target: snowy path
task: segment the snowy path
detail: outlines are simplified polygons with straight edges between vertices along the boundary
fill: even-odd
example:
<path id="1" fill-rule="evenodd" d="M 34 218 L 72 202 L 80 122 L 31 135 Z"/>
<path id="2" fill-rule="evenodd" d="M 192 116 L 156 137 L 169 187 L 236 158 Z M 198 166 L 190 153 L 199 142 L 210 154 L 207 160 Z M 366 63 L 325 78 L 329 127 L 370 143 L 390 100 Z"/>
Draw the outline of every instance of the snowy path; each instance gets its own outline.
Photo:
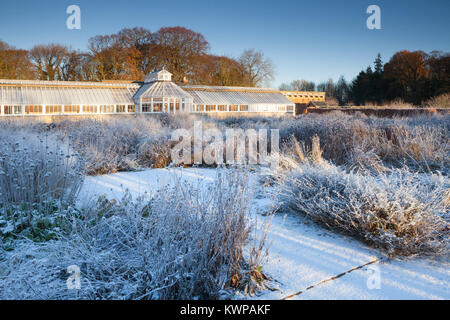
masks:
<path id="1" fill-rule="evenodd" d="M 314 225 L 302 222 L 300 218 L 287 217 L 284 221 L 282 217 L 274 217 L 270 236 L 271 244 L 268 261 L 264 266 L 264 270 L 281 283 L 280 287 L 284 292 L 268 292 L 257 298 L 266 299 L 278 299 L 302 290 L 321 281 L 338 275 L 353 268 L 367 263 L 381 256 L 377 251 L 371 249 L 357 241 L 328 231 Z M 388 261 L 382 261 L 344 275 L 338 279 L 329 281 L 304 292 L 291 299 L 450 299 L 450 271 L 449 264 L 435 260 L 415 259 L 411 261 L 392 260 Z M 377 284 L 371 281 L 375 271 L 379 271 L 379 289 L 374 288 Z"/>
<path id="2" fill-rule="evenodd" d="M 269 257 L 262 270 L 278 281 L 277 285 L 282 291 L 266 291 L 255 299 L 279 299 L 304 289 L 319 282 L 371 261 L 382 256 L 375 250 L 371 249 L 357 241 L 321 228 L 298 217 L 285 217 L 278 215 L 273 218 L 269 241 Z M 291 299 L 450 299 L 450 265 L 448 261 L 420 258 L 422 259 L 381 261 L 344 275 L 303 292 Z M 216 172 L 212 169 L 155 169 L 138 172 L 127 172 L 87 178 L 80 195 L 80 199 L 87 199 L 104 194 L 110 198 L 120 199 L 125 189 L 129 189 L 134 196 L 140 195 L 157 190 L 173 181 L 177 177 L 193 183 L 213 180 Z M 263 212 L 268 203 L 268 199 L 256 199 L 255 210 Z M 379 289 L 372 287 L 377 287 L 376 277 L 377 271 L 379 275 Z"/>

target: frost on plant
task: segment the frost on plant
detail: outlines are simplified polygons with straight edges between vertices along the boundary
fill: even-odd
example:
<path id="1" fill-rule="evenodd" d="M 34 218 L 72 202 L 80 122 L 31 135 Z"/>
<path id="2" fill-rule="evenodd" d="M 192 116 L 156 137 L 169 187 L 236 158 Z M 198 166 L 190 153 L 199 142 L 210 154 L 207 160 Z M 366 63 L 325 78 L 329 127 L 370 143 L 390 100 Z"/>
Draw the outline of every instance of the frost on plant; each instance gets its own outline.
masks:
<path id="1" fill-rule="evenodd" d="M 2 129 L 0 134 L 3 145 L 0 149 L 0 239 L 20 236 L 25 236 L 44 240 L 56 235 L 50 229 L 59 227 L 67 210 L 73 210 L 69 207 L 74 203 L 84 179 L 82 171 L 83 163 L 79 156 L 73 152 L 71 146 L 63 144 L 54 137 L 47 134 L 41 137 L 36 137 L 29 133 L 11 135 Z"/>
<path id="2" fill-rule="evenodd" d="M 8 299 L 18 298 L 37 299 L 171 299 L 217 298 L 223 297 L 227 289 L 244 281 L 248 270 L 257 270 L 260 254 L 258 250 L 250 252 L 251 257 L 245 257 L 244 250 L 251 228 L 249 222 L 249 206 L 251 202 L 251 193 L 248 186 L 248 178 L 245 171 L 219 170 L 217 178 L 213 182 L 196 185 L 188 185 L 178 182 L 174 187 L 156 192 L 151 198 L 133 202 L 128 194 L 119 204 L 104 199 L 79 214 L 68 216 L 72 230 L 67 234 L 62 233 L 59 239 L 39 244 L 21 241 L 13 252 L 3 252 L 4 259 L 0 261 L 0 297 Z M 65 272 L 68 265 L 81 266 L 81 288 L 76 295 L 66 289 Z"/>

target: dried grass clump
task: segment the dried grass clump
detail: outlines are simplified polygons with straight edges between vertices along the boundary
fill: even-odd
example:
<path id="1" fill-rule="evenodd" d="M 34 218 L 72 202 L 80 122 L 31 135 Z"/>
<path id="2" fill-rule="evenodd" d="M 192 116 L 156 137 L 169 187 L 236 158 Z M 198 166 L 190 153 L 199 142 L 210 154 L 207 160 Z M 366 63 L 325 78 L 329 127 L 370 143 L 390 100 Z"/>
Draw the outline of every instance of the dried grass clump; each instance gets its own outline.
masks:
<path id="1" fill-rule="evenodd" d="M 323 151 L 320 146 L 320 138 L 316 135 L 312 137 L 311 147 L 310 148 L 306 145 L 304 141 L 298 141 L 293 134 L 283 145 L 282 150 L 283 156 L 278 157 L 278 161 L 280 165 L 284 168 L 291 168 L 293 165 L 294 167 L 299 163 L 311 163 L 320 164 L 324 162 L 322 155 Z"/>
<path id="2" fill-rule="evenodd" d="M 156 137 L 149 137 L 145 139 L 139 144 L 138 149 L 138 163 L 144 167 L 159 168 L 164 168 L 168 166 L 172 163 L 171 154 L 171 149 L 173 145 L 173 141 L 170 141 L 170 136 L 158 136 Z"/>
<path id="3" fill-rule="evenodd" d="M 151 166 L 148 162 L 148 157 L 144 158 L 141 155 L 142 151 L 141 148 L 147 141 L 152 140 L 154 145 L 166 146 L 169 137 L 169 132 L 168 128 L 163 126 L 162 120 L 158 118 L 144 117 L 129 118 L 122 120 L 116 117 L 103 119 L 89 118 L 73 122 L 67 121 L 59 124 L 55 130 L 58 132 L 62 131 L 73 144 L 76 149 L 83 155 L 86 160 L 86 174 L 91 175 L 113 173 L 119 171 L 130 171 L 135 170 L 143 166 Z M 152 155 L 153 162 L 161 162 L 157 158 L 158 154 Z"/>
<path id="4" fill-rule="evenodd" d="M 355 115 L 348 115 L 338 112 L 332 114 L 316 115 L 302 115 L 293 120 L 286 120 L 279 123 L 274 122 L 270 124 L 280 129 L 280 136 L 282 145 L 293 136 L 299 141 L 305 141 L 309 146 L 312 142 L 312 138 L 317 135 L 320 139 L 323 151 L 323 158 L 339 165 L 344 165 L 350 168 L 361 159 L 362 152 L 372 155 L 373 159 L 389 167 L 400 168 L 406 165 L 413 170 L 425 172 L 433 172 L 440 171 L 446 175 L 450 167 L 450 145 L 448 137 L 450 126 L 450 115 L 434 116 L 421 116 L 397 119 L 379 118 Z"/>
<path id="5" fill-rule="evenodd" d="M 450 220 L 449 192 L 450 184 L 447 178 L 440 175 L 429 175 L 413 173 L 405 169 L 395 169 L 388 173 L 379 172 L 375 175 L 367 175 L 354 172 L 348 172 L 343 169 L 327 163 L 319 165 L 308 163 L 295 163 L 291 161 L 289 170 L 277 172 L 282 194 L 280 200 L 286 209 L 306 216 L 330 228 L 356 237 L 371 245 L 382 249 L 390 255 L 408 256 L 417 254 L 430 255 L 448 254 L 448 248 Z"/>
<path id="6" fill-rule="evenodd" d="M 438 96 L 432 98 L 428 100 L 424 103 L 424 107 L 428 108 L 443 109 L 449 109 L 450 107 L 450 93 L 445 93 Z"/>
<path id="7" fill-rule="evenodd" d="M 396 109 L 414 109 L 416 108 L 413 104 L 406 102 L 402 99 L 401 98 L 397 98 L 392 101 L 387 102 L 383 103 L 382 109 L 383 108 Z"/>
<path id="8" fill-rule="evenodd" d="M 60 239 L 40 244 L 21 242 L 12 253 L 0 252 L 0 298 L 7 299 L 213 299 L 229 295 L 228 288 L 250 282 L 249 277 L 260 273 L 260 254 L 263 246 L 260 242 L 245 256 L 243 247 L 247 244 L 251 227 L 249 219 L 249 208 L 251 201 L 247 174 L 242 171 L 220 171 L 213 183 L 193 185 L 177 182 L 174 187 L 159 191 L 149 200 L 133 202 L 128 195 L 119 203 L 102 200 L 71 220 L 72 230 L 69 234 L 62 234 Z M 71 265 L 78 265 L 81 270 L 81 290 L 72 291 L 66 288 L 66 268 Z"/>
<path id="9" fill-rule="evenodd" d="M 326 99 L 325 104 L 326 102 L 327 107 L 338 107 L 339 105 L 339 103 L 337 99 L 336 98 L 327 96 Z"/>
<path id="10" fill-rule="evenodd" d="M 450 145 L 448 137 L 450 126 L 450 115 L 446 114 L 426 115 L 403 118 L 383 118 L 369 117 L 362 114 L 346 115 L 340 111 L 327 114 L 307 114 L 296 117 L 284 116 L 279 118 L 258 116 L 246 117 L 229 117 L 221 119 L 205 116 L 184 114 L 153 116 L 144 116 L 86 117 L 81 119 L 59 120 L 49 124 L 32 121 L 28 119 L 21 121 L 5 121 L 5 128 L 18 131 L 26 127 L 35 133 L 49 132 L 63 136 L 64 140 L 72 143 L 76 151 L 86 159 L 86 173 L 92 175 L 134 170 L 144 167 L 164 167 L 172 163 L 170 156 L 172 130 L 180 128 L 191 130 L 195 121 L 202 121 L 204 130 L 215 128 L 225 133 L 226 128 L 251 129 L 280 129 L 281 147 L 293 136 L 298 140 L 311 145 L 314 136 L 318 136 L 322 144 L 323 153 L 321 157 L 334 163 L 352 168 L 358 163 L 371 162 L 371 158 L 387 167 L 401 168 L 406 165 L 412 170 L 426 172 L 440 172 L 447 174 L 450 167 Z"/>

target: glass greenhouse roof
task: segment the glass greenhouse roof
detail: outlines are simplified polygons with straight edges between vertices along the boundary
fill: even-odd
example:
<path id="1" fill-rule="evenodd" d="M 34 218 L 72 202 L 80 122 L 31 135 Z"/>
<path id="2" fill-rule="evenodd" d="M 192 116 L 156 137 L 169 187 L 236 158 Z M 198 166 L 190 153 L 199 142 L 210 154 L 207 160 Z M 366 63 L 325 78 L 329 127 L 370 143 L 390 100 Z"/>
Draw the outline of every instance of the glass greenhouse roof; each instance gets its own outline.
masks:
<path id="1" fill-rule="evenodd" d="M 279 91 L 275 89 L 269 88 L 229 87 L 188 85 L 180 87 L 171 81 L 158 81 L 136 83 L 126 82 L 82 82 L 60 81 L 32 81 L 10 80 L 0 80 L 0 105 L 118 105 L 139 103 L 139 98 L 183 98 L 191 101 L 195 104 L 214 105 L 256 105 L 260 104 L 285 105 L 295 104 Z"/>
<path id="2" fill-rule="evenodd" d="M 126 104 L 134 104 L 132 97 L 139 88 L 139 84 L 125 83 L 111 83 L 91 82 L 29 81 L 5 80 L 0 80 L 0 104 L 5 105 L 103 105 Z"/>
<path id="3" fill-rule="evenodd" d="M 217 105 L 239 105 L 265 104 L 288 105 L 293 105 L 293 102 L 291 101 L 276 89 L 266 88 L 231 87 L 203 86 L 183 86 L 182 88 L 192 96 L 194 100 L 194 104 Z"/>
<path id="4" fill-rule="evenodd" d="M 136 93 L 134 98 L 137 103 L 140 98 L 183 98 L 192 100 L 192 96 L 188 93 L 180 88 L 179 86 L 172 82 L 168 81 L 154 81 L 156 82 L 144 83 L 142 86 Z"/>

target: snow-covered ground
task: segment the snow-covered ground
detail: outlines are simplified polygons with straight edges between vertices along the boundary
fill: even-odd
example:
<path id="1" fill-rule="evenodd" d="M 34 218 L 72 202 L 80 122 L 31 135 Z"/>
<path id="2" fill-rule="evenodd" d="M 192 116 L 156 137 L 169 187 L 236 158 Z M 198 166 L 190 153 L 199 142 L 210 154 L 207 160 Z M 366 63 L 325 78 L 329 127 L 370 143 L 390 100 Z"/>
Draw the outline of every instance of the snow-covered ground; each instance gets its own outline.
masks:
<path id="1" fill-rule="evenodd" d="M 326 282 L 305 291 L 305 289 L 320 282 L 382 257 L 380 253 L 353 239 L 331 232 L 301 218 L 279 214 L 273 218 L 269 239 L 269 256 L 263 267 L 264 272 L 275 280 L 271 287 L 278 287 L 280 291 L 265 291 L 255 299 L 280 299 L 300 291 L 304 292 L 289 299 L 450 299 L 450 264 L 447 260 L 419 258 L 404 260 L 389 260 L 385 259 Z M 156 192 L 166 185 L 171 184 L 178 179 L 191 183 L 202 183 L 213 180 L 216 174 L 214 169 L 191 168 L 187 169 L 175 168 L 177 169 L 155 169 L 136 172 L 126 172 L 87 178 L 80 194 L 80 201 L 103 195 L 111 199 L 120 199 L 127 188 L 134 197 L 148 193 Z M 255 201 L 254 210 L 263 214 L 271 201 L 267 198 L 258 197 Z M 257 219 L 265 219 L 260 215 L 256 215 Z"/>

